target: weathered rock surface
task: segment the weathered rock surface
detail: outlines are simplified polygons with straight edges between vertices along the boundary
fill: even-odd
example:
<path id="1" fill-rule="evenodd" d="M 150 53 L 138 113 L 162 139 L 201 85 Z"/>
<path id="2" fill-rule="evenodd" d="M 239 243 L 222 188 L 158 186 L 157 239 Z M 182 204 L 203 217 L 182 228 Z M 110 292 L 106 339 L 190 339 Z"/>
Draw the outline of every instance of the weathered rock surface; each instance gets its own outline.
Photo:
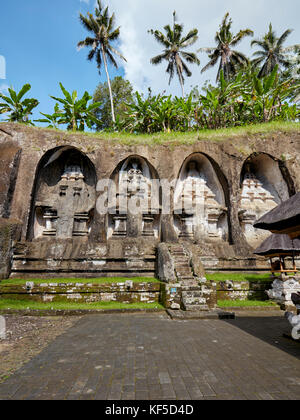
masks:
<path id="1" fill-rule="evenodd" d="M 115 141 L 106 141 L 97 136 L 62 132 L 7 123 L 1 124 L 0 137 L 0 215 L 20 221 L 22 225 L 21 242 L 16 251 L 13 268 L 16 274 L 61 275 L 75 272 L 79 275 L 92 275 L 96 271 L 102 275 L 143 274 L 151 276 L 155 273 L 157 263 L 155 254 L 158 243 L 183 244 L 191 254 L 191 265 L 194 277 L 202 278 L 202 269 L 219 270 L 268 268 L 267 263 L 251 254 L 253 250 L 247 241 L 243 227 L 246 222 L 241 219 L 241 207 L 242 181 L 248 169 L 246 163 L 253 167 L 256 176 L 260 177 L 259 164 L 265 160 L 256 157 L 269 156 L 266 189 L 273 181 L 273 198 L 277 200 L 300 190 L 300 133 L 277 133 L 248 136 L 221 141 L 201 141 L 184 145 L 150 145 L 139 143 L 130 145 Z M 136 167 L 136 175 L 143 177 L 146 183 L 147 177 L 171 181 L 176 180 L 182 173 L 182 186 L 192 185 L 192 177 L 184 168 L 189 167 L 188 162 L 195 162 L 201 179 L 201 164 L 208 166 L 212 176 L 205 187 L 211 196 L 211 204 L 218 201 L 224 214 L 220 217 L 209 209 L 210 223 L 215 231 L 210 231 L 208 237 L 202 237 L 199 224 L 194 238 L 187 238 L 179 235 L 175 228 L 172 204 L 169 214 L 152 216 L 146 213 L 139 221 L 128 215 L 127 231 L 121 223 L 118 237 L 109 242 L 108 232 L 113 222 L 111 218 L 97 213 L 96 205 L 92 208 L 94 182 L 89 175 L 92 167 L 94 181 L 114 178 L 131 157 L 143 167 Z M 76 150 L 82 164 L 87 161 L 89 170 L 82 168 L 87 187 L 74 185 L 74 195 L 87 191 L 86 208 L 74 209 L 75 225 L 73 234 L 87 237 L 71 237 L 63 243 L 55 235 L 55 218 L 59 217 L 67 223 L 72 214 L 61 212 L 61 205 L 57 210 L 55 197 L 48 200 L 43 188 L 39 190 L 40 180 L 44 179 L 50 192 L 63 195 L 65 186 L 58 181 L 59 189 L 51 184 L 55 181 L 39 176 L 51 171 L 45 168 L 54 154 L 61 150 Z M 34 238 L 34 222 L 45 219 L 43 213 L 36 215 L 36 209 L 51 206 L 47 214 L 47 229 L 38 231 L 40 238 Z M 171 259 L 164 268 L 159 261 L 160 277 L 173 282 Z M 64 178 L 63 160 L 55 167 L 62 172 L 57 174 L 57 179 Z M 213 190 L 213 178 L 219 190 Z M 171 192 L 171 203 L 174 195 L 175 186 Z M 59 235 L 64 236 L 65 232 L 58 229 Z M 1 253 L 10 256 L 11 250 Z M 43 238 L 45 232 L 53 236 Z M 67 234 L 72 235 L 70 227 Z"/>
<path id="2" fill-rule="evenodd" d="M 10 274 L 11 266 L 13 251 L 13 247 L 17 239 L 19 239 L 20 234 L 21 226 L 20 222 L 8 219 L 0 219 L 0 279 L 4 279 L 8 278 Z"/>

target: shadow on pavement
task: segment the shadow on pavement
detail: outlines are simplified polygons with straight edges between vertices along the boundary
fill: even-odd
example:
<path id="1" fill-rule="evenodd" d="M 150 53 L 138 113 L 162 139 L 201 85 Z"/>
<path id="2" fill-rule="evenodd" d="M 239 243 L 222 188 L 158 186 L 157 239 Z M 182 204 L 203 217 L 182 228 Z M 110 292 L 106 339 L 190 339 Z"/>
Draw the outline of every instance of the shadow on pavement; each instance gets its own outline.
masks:
<path id="1" fill-rule="evenodd" d="M 258 315 L 248 316 L 241 314 L 236 316 L 236 320 L 223 320 L 226 322 L 267 343 L 299 359 L 300 359 L 300 343 L 288 338 L 287 338 L 282 335 L 290 330 L 289 325 L 283 314 L 276 316 L 262 316 Z"/>

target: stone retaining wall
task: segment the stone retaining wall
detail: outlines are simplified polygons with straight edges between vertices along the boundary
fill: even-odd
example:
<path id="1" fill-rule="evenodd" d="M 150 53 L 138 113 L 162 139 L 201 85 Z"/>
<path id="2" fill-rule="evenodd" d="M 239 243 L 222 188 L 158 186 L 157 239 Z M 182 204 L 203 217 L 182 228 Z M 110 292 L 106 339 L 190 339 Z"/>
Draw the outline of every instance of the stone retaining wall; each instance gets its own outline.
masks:
<path id="1" fill-rule="evenodd" d="M 52 283 L 35 284 L 29 282 L 23 285 L 0 285 L 0 298 L 6 299 L 29 300 L 39 302 L 71 302 L 82 303 L 107 302 L 136 303 L 136 302 L 153 303 L 160 301 L 161 283 L 137 283 L 130 281 L 123 283 L 91 284 L 73 283 L 75 284 Z"/>
<path id="2" fill-rule="evenodd" d="M 243 281 L 241 282 L 228 280 L 226 281 L 217 283 L 217 299 L 220 300 L 268 300 L 267 290 L 271 289 L 272 282 L 251 281 Z"/>

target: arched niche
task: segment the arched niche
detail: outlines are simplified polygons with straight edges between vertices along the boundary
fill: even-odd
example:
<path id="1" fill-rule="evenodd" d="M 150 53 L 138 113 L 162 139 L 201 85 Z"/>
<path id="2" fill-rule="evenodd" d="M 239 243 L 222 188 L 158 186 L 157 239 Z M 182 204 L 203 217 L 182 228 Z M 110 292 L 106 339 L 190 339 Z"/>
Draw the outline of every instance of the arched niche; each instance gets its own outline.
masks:
<path id="1" fill-rule="evenodd" d="M 109 187 L 109 196 L 110 198 L 107 235 L 108 239 L 113 238 L 115 239 L 125 237 L 147 237 L 157 239 L 160 234 L 160 197 L 159 178 L 157 173 L 153 166 L 143 157 L 136 155 L 131 155 L 117 166 L 111 177 L 111 183 Z"/>
<path id="2" fill-rule="evenodd" d="M 255 248 L 265 239 L 271 234 L 269 232 L 257 229 L 253 227 L 255 221 L 274 208 L 283 201 L 287 200 L 290 196 L 293 183 L 283 163 L 275 160 L 272 156 L 264 153 L 252 154 L 245 162 L 242 169 L 241 178 L 241 193 L 239 205 L 239 220 L 247 241 L 251 246 Z"/>
<path id="3" fill-rule="evenodd" d="M 96 198 L 96 185 L 97 181 L 96 172 L 93 164 L 87 156 L 74 147 L 68 146 L 63 146 L 49 151 L 43 156 L 38 165 L 35 178 L 34 190 L 32 196 L 31 212 L 27 238 L 31 240 L 38 238 L 54 237 L 62 239 L 88 236 L 93 218 Z"/>
<path id="4" fill-rule="evenodd" d="M 185 160 L 181 168 L 175 188 L 174 197 L 174 228 L 179 238 L 197 240 L 195 241 L 211 240 L 215 241 L 222 240 L 229 241 L 228 209 L 229 197 L 227 180 L 214 160 L 202 153 L 194 153 Z"/>

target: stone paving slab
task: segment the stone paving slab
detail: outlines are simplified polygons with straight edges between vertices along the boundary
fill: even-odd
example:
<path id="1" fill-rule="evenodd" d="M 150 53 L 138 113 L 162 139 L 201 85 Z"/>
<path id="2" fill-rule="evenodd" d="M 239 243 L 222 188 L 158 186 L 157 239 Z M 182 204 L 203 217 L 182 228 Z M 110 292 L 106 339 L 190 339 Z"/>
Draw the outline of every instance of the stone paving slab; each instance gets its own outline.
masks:
<path id="1" fill-rule="evenodd" d="M 0 399 L 59 399 L 142 400 L 146 399 L 161 400 L 241 399 L 262 400 L 300 399 L 300 344 L 282 337 L 282 332 L 286 327 L 284 316 L 259 313 L 249 316 L 241 314 L 234 320 L 172 320 L 165 314 L 122 314 L 90 315 L 82 318 L 64 334 L 54 340 L 46 349 L 24 366 L 0 386 Z"/>
<path id="2" fill-rule="evenodd" d="M 233 312 L 226 312 L 222 310 L 218 309 L 209 311 L 192 311 L 174 310 L 168 309 L 167 312 L 169 316 L 173 319 L 183 320 L 200 319 L 235 319 L 235 313 Z"/>

